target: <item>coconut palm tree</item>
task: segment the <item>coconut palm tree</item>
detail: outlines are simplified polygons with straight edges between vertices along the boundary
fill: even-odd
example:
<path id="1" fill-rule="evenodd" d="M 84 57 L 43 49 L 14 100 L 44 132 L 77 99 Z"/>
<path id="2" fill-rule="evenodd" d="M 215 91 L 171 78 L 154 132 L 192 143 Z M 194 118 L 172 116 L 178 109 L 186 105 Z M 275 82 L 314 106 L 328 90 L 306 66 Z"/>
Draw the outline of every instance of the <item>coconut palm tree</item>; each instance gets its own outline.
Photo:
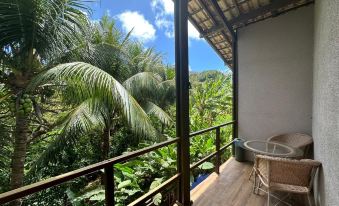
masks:
<path id="1" fill-rule="evenodd" d="M 80 0 L 28 0 L 22 1 L 2 0 L 0 4 L 0 55 L 2 70 L 0 80 L 10 92 L 13 98 L 16 109 L 15 115 L 14 148 L 12 160 L 11 187 L 13 189 L 20 187 L 23 183 L 25 158 L 29 133 L 29 122 L 28 118 L 30 111 L 25 111 L 20 108 L 25 96 L 23 92 L 28 83 L 39 71 L 43 70 L 52 57 L 58 56 L 63 51 L 65 51 L 77 45 L 80 35 L 86 27 L 87 21 L 86 16 L 83 11 L 87 8 L 82 4 Z M 12 203 L 16 206 L 20 201 Z"/>
<path id="2" fill-rule="evenodd" d="M 29 116 L 33 114 L 29 109 L 33 96 L 28 95 L 40 91 L 38 85 L 52 81 L 64 84 L 70 88 L 76 88 L 75 96 L 79 104 L 69 114 L 63 123 L 65 137 L 86 131 L 94 127 L 105 125 L 107 136 L 109 138 L 112 117 L 118 115 L 125 120 L 136 134 L 152 137 L 156 137 L 156 132 L 147 115 L 136 101 L 118 81 L 102 69 L 87 63 L 81 62 L 67 63 L 54 66 L 65 58 L 65 53 L 69 53 L 87 45 L 85 37 L 89 34 L 85 30 L 90 26 L 86 14 L 89 12 L 80 0 L 27 0 L 23 1 L 3 0 L 0 4 L 0 45 L 1 49 L 0 58 L 3 70 L 0 77 L 5 86 L 10 92 L 14 100 L 15 114 L 14 149 L 12 161 L 11 188 L 15 189 L 23 185 L 24 167 L 28 140 L 30 135 L 29 122 Z M 103 44 L 94 49 L 104 52 L 111 51 L 112 46 Z M 21 200 L 13 201 L 13 205 L 19 205 Z M 104 63 L 99 57 L 96 62 Z M 88 59 L 95 59 L 89 55 Z M 96 51 L 91 48 L 87 47 L 91 51 Z"/>
<path id="3" fill-rule="evenodd" d="M 138 42 L 129 42 L 129 33 L 125 37 L 114 27 L 114 21 L 105 15 L 100 22 L 91 25 L 93 32 L 87 34 L 83 43 L 77 48 L 68 52 L 64 57 L 60 58 L 59 62 L 83 61 L 76 64 L 78 65 L 63 64 L 41 74 L 33 80 L 30 89 L 49 82 L 57 82 L 67 85 L 68 89 L 64 90 L 65 97 L 75 105 L 74 111 L 70 112 L 67 118 L 62 125 L 63 131 L 59 138 L 55 140 L 41 157 L 37 163 L 37 167 L 47 160 L 51 160 L 51 154 L 56 153 L 69 138 L 75 137 L 79 137 L 83 134 L 87 133 L 92 129 L 98 129 L 102 131 L 101 148 L 102 154 L 100 159 L 107 159 L 108 157 L 112 133 L 117 130 L 116 126 L 122 122 L 126 122 L 130 126 L 136 137 L 143 137 L 160 140 L 162 135 L 158 134 L 149 122 L 148 116 L 145 113 L 156 116 L 164 125 L 169 125 L 172 121 L 170 117 L 158 106 L 154 102 L 159 94 L 163 93 L 165 84 L 161 84 L 160 76 L 152 72 L 140 72 L 125 80 L 121 86 L 118 80 L 122 81 L 128 77 L 125 76 L 133 74 L 136 67 L 139 71 L 144 71 L 151 66 L 144 65 L 153 65 L 159 64 L 158 57 L 155 64 L 153 54 L 150 50 L 139 52 L 137 60 L 128 53 L 130 47 L 134 45 L 141 46 Z M 114 88 L 119 87 L 125 94 L 114 94 L 116 99 L 112 98 L 110 93 L 106 94 L 105 91 L 110 91 Z M 128 103 L 132 102 L 135 104 L 127 105 L 123 103 L 118 104 L 117 100 L 122 100 L 129 97 Z M 102 75 L 111 81 L 104 82 Z M 92 73 L 87 78 L 86 75 L 91 69 Z M 139 112 L 131 117 L 130 116 L 133 111 Z M 93 78 L 100 80 L 96 82 Z M 98 92 L 97 88 L 102 88 Z"/>
<path id="4" fill-rule="evenodd" d="M 111 136 L 110 133 L 114 125 L 114 121 L 125 121 L 131 129 L 136 135 L 155 139 L 161 137 L 154 128 L 151 123 L 148 116 L 138 103 L 120 83 L 116 79 L 106 72 L 90 64 L 82 62 L 69 63 L 61 64 L 51 69 L 45 71 L 36 76 L 28 86 L 26 90 L 30 91 L 39 86 L 50 82 L 59 83 L 70 87 L 69 92 L 67 95 L 75 101 L 76 106 L 65 119 L 62 124 L 63 131 L 59 139 L 57 139 L 55 144 L 60 144 L 69 137 L 78 137 L 94 129 L 100 128 L 103 132 L 102 138 L 102 151 L 103 149 L 102 160 L 108 157 L 109 140 Z M 46 152 L 51 153 L 54 150 Z"/>

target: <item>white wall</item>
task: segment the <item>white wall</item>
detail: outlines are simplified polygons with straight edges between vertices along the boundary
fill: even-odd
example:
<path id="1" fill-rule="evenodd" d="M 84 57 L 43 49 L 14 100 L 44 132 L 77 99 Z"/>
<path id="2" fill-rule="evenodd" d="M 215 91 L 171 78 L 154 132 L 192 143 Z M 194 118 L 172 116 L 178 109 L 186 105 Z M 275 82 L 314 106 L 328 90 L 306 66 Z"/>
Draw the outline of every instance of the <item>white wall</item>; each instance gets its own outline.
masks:
<path id="1" fill-rule="evenodd" d="M 261 139 L 265 140 L 272 135 L 293 132 L 301 132 L 311 134 L 312 130 L 312 93 L 313 47 L 313 15 L 314 7 L 311 5 L 290 12 L 246 27 L 239 30 L 238 37 L 239 85 L 239 136 L 248 139 Z"/>
<path id="2" fill-rule="evenodd" d="M 316 1 L 315 10 L 315 27 L 314 60 L 314 86 L 313 109 L 313 122 L 314 152 L 315 159 L 320 160 L 323 165 L 320 173 L 319 186 L 316 192 L 317 205 L 322 206 L 335 206 L 339 205 L 339 25 L 339 0 L 322 0 Z"/>

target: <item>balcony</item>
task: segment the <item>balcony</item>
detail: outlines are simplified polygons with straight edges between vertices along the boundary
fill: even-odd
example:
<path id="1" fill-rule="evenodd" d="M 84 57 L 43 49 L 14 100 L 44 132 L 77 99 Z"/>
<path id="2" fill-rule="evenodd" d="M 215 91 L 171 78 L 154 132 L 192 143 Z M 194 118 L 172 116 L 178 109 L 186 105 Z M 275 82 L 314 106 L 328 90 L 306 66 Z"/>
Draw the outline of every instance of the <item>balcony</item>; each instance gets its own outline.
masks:
<path id="1" fill-rule="evenodd" d="M 194 206 L 217 205 L 234 206 L 261 206 L 267 204 L 267 194 L 263 192 L 256 194 L 253 193 L 253 180 L 248 180 L 253 166 L 253 162 L 238 162 L 232 157 L 228 159 L 222 164 L 222 154 L 233 146 L 233 141 L 226 144 L 220 143 L 220 132 L 221 128 L 234 125 L 234 121 L 195 132 L 190 134 L 190 138 L 213 131 L 215 132 L 216 143 L 216 151 L 189 166 L 191 171 L 205 162 L 215 158 L 215 172 L 211 173 L 207 178 L 190 191 L 190 198 Z M 47 179 L 43 181 L 1 194 L 0 195 L 0 203 L 6 203 L 16 199 L 25 197 L 43 190 L 48 189 L 75 179 L 98 171 L 104 168 L 104 180 L 106 201 L 106 205 L 114 205 L 114 189 L 116 186 L 113 180 L 114 164 L 125 162 L 142 155 L 178 142 L 178 137 L 140 150 L 135 151 L 83 168 L 71 172 Z M 129 204 L 129 206 L 138 205 L 152 205 L 151 200 L 153 196 L 164 191 L 169 188 L 179 184 L 181 174 L 177 173 L 172 177 Z M 305 201 L 298 196 L 292 197 L 292 201 L 296 204 L 302 206 Z M 179 202 L 175 201 L 174 205 L 181 205 Z M 276 204 L 274 198 L 271 204 Z"/>
<path id="2" fill-rule="evenodd" d="M 114 205 L 114 189 L 116 186 L 113 179 L 114 167 L 115 164 L 126 162 L 132 159 L 142 155 L 173 144 L 177 144 L 180 138 L 174 138 L 163 142 L 135 151 L 101 162 L 73 171 L 54 177 L 29 185 L 4 193 L 0 194 L 0 203 L 2 204 L 11 202 L 19 198 L 29 197 L 29 195 L 54 187 L 83 176 L 89 175 L 104 169 L 104 176 L 103 180 L 105 188 L 105 199 L 106 205 Z M 222 153 L 233 145 L 233 141 L 225 144 L 221 142 L 220 132 L 221 128 L 231 126 L 235 124 L 234 120 L 217 126 L 194 132 L 189 135 L 190 138 L 210 132 L 215 131 L 215 145 L 216 151 L 189 166 L 190 170 L 193 170 L 205 162 L 215 158 L 215 172 L 219 174 L 220 173 L 219 169 L 220 169 Z M 152 197 L 170 187 L 180 183 L 181 173 L 177 173 L 169 179 L 164 182 L 163 183 L 129 204 L 128 206 L 149 204 Z M 177 165 L 181 165 L 178 161 Z"/>
<path id="3" fill-rule="evenodd" d="M 336 205 L 338 198 L 338 170 L 337 158 L 334 154 L 338 151 L 337 125 L 337 99 L 333 100 L 337 91 L 338 85 L 327 81 L 338 74 L 327 68 L 337 68 L 331 60 L 327 51 L 338 51 L 332 44 L 333 39 L 326 41 L 328 34 L 315 36 L 320 45 L 313 47 L 313 17 L 314 11 L 313 0 L 264 1 L 264 5 L 249 6 L 251 1 L 234 0 L 230 6 L 230 1 L 184 0 L 175 0 L 176 42 L 177 128 L 177 137 L 161 143 L 48 179 L 7 192 L 0 195 L 0 205 L 53 187 L 74 179 L 104 169 L 105 205 L 114 205 L 114 183 L 113 179 L 114 165 L 169 145 L 177 144 L 177 170 L 176 174 L 128 205 L 151 205 L 150 200 L 153 196 L 172 186 L 176 187 L 173 204 L 188 206 L 192 200 L 194 206 L 218 205 L 243 206 L 265 205 L 267 196 L 263 193 L 255 196 L 252 192 L 252 182 L 247 179 L 252 167 L 251 163 L 240 163 L 231 158 L 222 164 L 222 155 L 225 150 L 231 149 L 233 142 L 220 142 L 220 128 L 232 126 L 232 137 L 243 137 L 247 139 L 264 139 L 276 133 L 301 131 L 307 133 L 315 132 L 314 157 L 325 162 L 323 170 L 317 183 L 323 188 L 314 191 L 318 205 Z M 187 20 L 190 20 L 200 33 L 232 70 L 233 74 L 233 121 L 190 134 L 188 105 L 189 99 Z M 197 162 L 190 164 L 189 153 L 189 138 L 211 131 L 215 131 L 215 151 Z M 212 158 L 215 163 L 215 172 L 190 192 L 190 171 Z M 316 1 L 322 3 L 317 19 L 325 25 L 330 24 L 329 19 L 321 16 L 336 10 L 321 1 Z M 315 81 L 313 90 L 313 67 L 317 67 L 316 73 L 321 81 Z M 295 205 L 303 205 L 304 200 L 292 196 Z M 288 15 L 268 21 L 262 21 L 288 12 Z M 320 60 L 327 58 L 333 64 L 329 66 Z M 313 66 L 313 53 L 318 59 L 314 60 L 319 63 Z M 317 25 L 317 31 L 325 29 L 333 30 Z M 323 141 L 324 137 L 329 137 L 331 141 Z M 306 5 L 312 6 L 295 10 Z M 322 50 L 328 46 L 333 49 Z M 334 74 L 323 74 L 323 71 Z M 249 26 L 255 23 L 255 27 Z M 314 93 L 316 98 L 312 99 Z"/>
<path id="4" fill-rule="evenodd" d="M 191 196 L 194 206 L 213 205 L 238 206 L 261 206 L 266 204 L 267 200 L 265 194 L 257 195 L 253 194 L 252 190 L 253 188 L 253 181 L 248 180 L 253 164 L 249 162 L 243 163 L 238 162 L 233 158 L 229 158 L 220 168 L 220 174 L 213 173 L 203 182 L 191 191 Z"/>
<path id="5" fill-rule="evenodd" d="M 262 192 L 258 195 L 253 193 L 253 177 L 250 181 L 249 178 L 253 165 L 251 162 L 238 162 L 232 157 L 222 164 L 220 168 L 220 174 L 213 173 L 204 181 L 191 191 L 191 198 L 193 202 L 193 206 L 207 206 L 205 205 L 217 206 L 221 205 L 226 206 L 262 206 L 267 204 L 267 193 Z M 307 205 L 307 200 L 302 197 L 298 196 L 292 196 L 290 201 L 299 206 Z M 273 198 L 271 204 L 274 205 L 279 201 Z"/>

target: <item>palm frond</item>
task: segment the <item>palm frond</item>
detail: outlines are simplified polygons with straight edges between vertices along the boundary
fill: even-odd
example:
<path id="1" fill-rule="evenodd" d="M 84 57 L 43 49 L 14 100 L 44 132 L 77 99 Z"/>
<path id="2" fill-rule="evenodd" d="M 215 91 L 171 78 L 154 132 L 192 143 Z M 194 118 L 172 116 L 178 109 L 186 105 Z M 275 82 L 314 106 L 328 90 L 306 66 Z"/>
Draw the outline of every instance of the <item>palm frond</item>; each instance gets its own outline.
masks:
<path id="1" fill-rule="evenodd" d="M 88 22 L 86 15 L 81 11 L 89 11 L 88 7 L 83 4 L 82 0 L 23 0 L 3 0 L 0 4 L 0 19 L 1 23 L 0 32 L 0 48 L 11 47 L 7 51 L 12 53 L 15 55 L 22 54 L 26 54 L 25 52 L 34 49 L 39 56 L 45 59 L 61 53 L 61 51 L 64 51 L 77 45 L 81 37 L 83 32 L 87 27 Z"/>
<path id="2" fill-rule="evenodd" d="M 161 80 L 160 76 L 151 72 L 140 72 L 127 79 L 123 84 L 123 85 L 132 96 L 138 99 L 140 99 L 137 97 L 149 97 L 150 95 L 154 95 L 154 94 L 157 90 Z"/>
<path id="3" fill-rule="evenodd" d="M 161 108 L 155 104 L 151 102 L 147 102 L 143 107 L 147 114 L 152 115 L 153 115 L 159 119 L 162 123 L 168 126 L 172 124 L 173 122 L 173 121 L 169 115 Z"/>
<path id="4" fill-rule="evenodd" d="M 40 74 L 28 85 L 27 90 L 29 91 L 41 84 L 53 81 L 80 81 L 87 87 L 80 87 L 77 89 L 85 91 L 80 93 L 88 94 L 93 97 L 99 98 L 109 107 L 113 107 L 118 108 L 121 113 L 134 133 L 147 138 L 158 139 L 157 132 L 152 125 L 150 120 L 146 113 L 136 101 L 121 84 L 106 72 L 92 65 L 81 62 L 76 62 L 72 63 L 68 63 L 59 65 Z"/>
<path id="5" fill-rule="evenodd" d="M 62 130 L 48 146 L 47 148 L 39 157 L 34 163 L 30 172 L 34 172 L 38 169 L 44 166 L 48 165 L 48 162 L 52 162 L 56 159 L 55 154 L 60 154 L 62 150 L 66 147 L 71 145 L 75 141 L 83 135 L 87 134 L 95 129 L 101 130 L 104 128 L 105 124 L 104 116 L 102 116 L 100 110 L 95 108 L 101 108 L 93 105 L 99 103 L 94 99 L 88 99 L 80 104 L 75 108 L 64 118 L 62 122 L 59 126 Z"/>
<path id="6" fill-rule="evenodd" d="M 70 112 L 67 117 L 66 121 L 64 121 L 63 126 L 63 136 L 80 136 L 84 134 L 86 134 L 93 130 L 95 128 L 104 128 L 105 124 L 105 119 L 103 115 L 102 116 L 100 110 L 101 106 L 96 105 L 101 103 L 96 99 L 87 99 Z"/>

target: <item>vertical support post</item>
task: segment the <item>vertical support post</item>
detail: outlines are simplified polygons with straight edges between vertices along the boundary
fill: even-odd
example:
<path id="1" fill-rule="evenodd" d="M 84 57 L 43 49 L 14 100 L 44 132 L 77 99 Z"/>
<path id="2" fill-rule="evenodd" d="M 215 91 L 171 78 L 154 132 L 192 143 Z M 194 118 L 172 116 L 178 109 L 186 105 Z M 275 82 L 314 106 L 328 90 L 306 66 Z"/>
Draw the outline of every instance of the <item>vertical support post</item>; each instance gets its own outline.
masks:
<path id="1" fill-rule="evenodd" d="M 114 206 L 114 178 L 113 169 L 113 165 L 110 165 L 104 168 L 104 175 L 105 193 L 105 205 L 108 206 Z"/>
<path id="2" fill-rule="evenodd" d="M 235 31 L 234 34 L 234 36 L 232 40 L 232 44 L 233 64 L 233 73 L 232 77 L 233 91 L 232 106 L 233 104 L 233 114 L 232 112 L 233 119 L 235 122 L 232 127 L 232 132 L 233 140 L 238 137 L 238 38 L 237 31 Z M 235 147 L 233 144 L 232 150 L 232 154 L 234 157 L 235 153 Z"/>
<path id="3" fill-rule="evenodd" d="M 216 148 L 216 157 L 215 172 L 218 174 L 220 174 L 221 157 L 220 148 L 221 141 L 220 138 L 220 127 L 217 127 L 216 130 L 216 142 L 215 140 Z"/>
<path id="4" fill-rule="evenodd" d="M 189 80 L 188 57 L 188 0 L 175 0 L 175 60 L 176 82 L 176 131 L 177 135 L 180 139 L 178 143 L 177 152 L 178 155 L 177 159 L 178 171 L 181 175 L 180 175 L 178 195 L 178 201 L 184 206 L 190 205 L 190 167 L 189 146 L 190 148 L 189 139 Z"/>

